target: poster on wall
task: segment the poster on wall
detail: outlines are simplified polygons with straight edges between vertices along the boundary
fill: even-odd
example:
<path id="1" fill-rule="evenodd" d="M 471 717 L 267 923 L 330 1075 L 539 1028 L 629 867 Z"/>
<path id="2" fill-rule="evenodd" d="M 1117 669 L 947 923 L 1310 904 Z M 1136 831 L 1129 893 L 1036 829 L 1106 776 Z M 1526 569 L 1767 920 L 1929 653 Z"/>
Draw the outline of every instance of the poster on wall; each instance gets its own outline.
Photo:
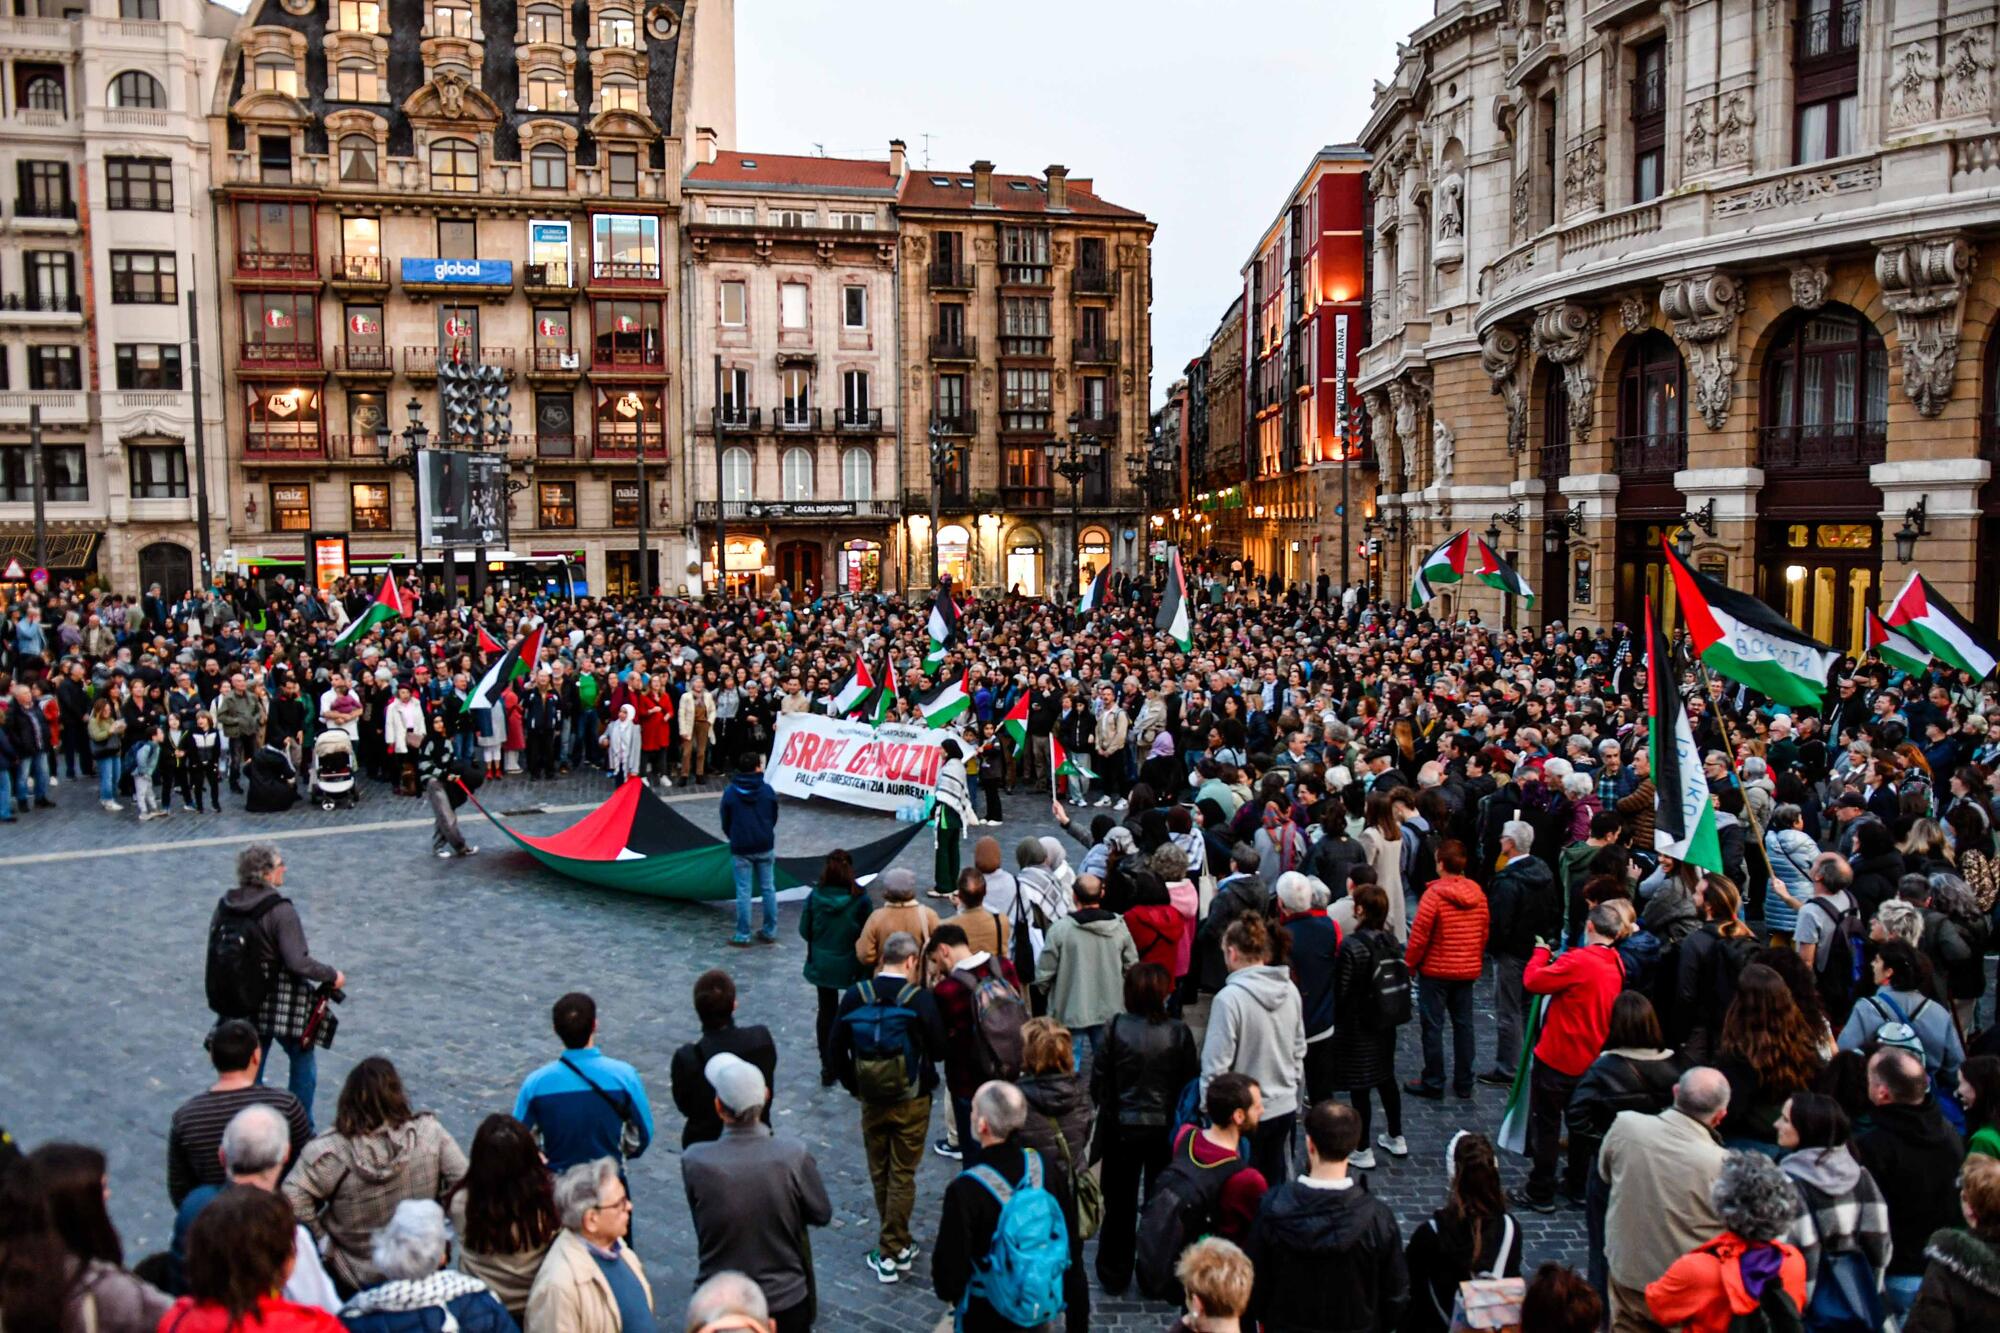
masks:
<path id="1" fill-rule="evenodd" d="M 941 742 L 948 733 L 940 729 L 893 724 L 876 727 L 865 722 L 832 718 L 812 713 L 786 713 L 777 718 L 771 756 L 764 777 L 778 794 L 800 798 L 819 797 L 890 813 L 927 798 L 937 783 L 943 760 Z"/>
<path id="2" fill-rule="evenodd" d="M 506 461 L 504 455 L 448 449 L 425 449 L 418 456 L 419 531 L 421 545 L 426 548 L 488 547 L 503 548 L 507 545 L 506 508 Z"/>
<path id="3" fill-rule="evenodd" d="M 310 542 L 310 562 L 316 587 L 322 593 L 329 592 L 334 585 L 349 574 L 349 559 L 347 538 L 342 535 L 315 535 Z"/>

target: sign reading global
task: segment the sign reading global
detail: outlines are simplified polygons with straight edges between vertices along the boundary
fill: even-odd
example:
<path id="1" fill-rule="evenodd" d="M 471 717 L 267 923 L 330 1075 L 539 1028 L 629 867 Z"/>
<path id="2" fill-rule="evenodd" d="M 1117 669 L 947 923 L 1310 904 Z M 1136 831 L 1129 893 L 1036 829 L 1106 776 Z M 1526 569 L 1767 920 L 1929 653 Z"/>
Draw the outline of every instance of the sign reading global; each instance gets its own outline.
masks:
<path id="1" fill-rule="evenodd" d="M 512 261 L 451 259 L 404 258 L 400 262 L 403 283 L 486 285 L 511 285 L 513 281 Z"/>

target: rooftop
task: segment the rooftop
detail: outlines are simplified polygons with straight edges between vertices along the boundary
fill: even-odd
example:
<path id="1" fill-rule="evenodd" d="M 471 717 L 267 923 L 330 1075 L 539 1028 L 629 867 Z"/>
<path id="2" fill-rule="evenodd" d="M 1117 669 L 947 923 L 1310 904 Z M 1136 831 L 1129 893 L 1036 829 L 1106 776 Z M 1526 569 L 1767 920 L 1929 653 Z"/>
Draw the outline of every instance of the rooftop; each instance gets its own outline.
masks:
<path id="1" fill-rule="evenodd" d="M 912 167 L 900 193 L 899 206 L 909 209 L 972 210 L 975 189 L 974 174 L 968 170 L 926 170 Z M 1035 214 L 1048 212 L 1047 180 L 1042 176 L 993 174 L 994 210 L 1002 213 Z M 1068 215 L 1145 221 L 1142 213 L 1110 203 L 1094 194 L 1092 178 L 1071 176 L 1066 181 Z"/>
<path id="2" fill-rule="evenodd" d="M 698 163 L 686 172 L 685 181 L 689 187 L 728 187 L 732 189 L 753 190 L 869 192 L 892 198 L 897 186 L 887 161 L 724 151 L 718 151 L 713 162 Z"/>

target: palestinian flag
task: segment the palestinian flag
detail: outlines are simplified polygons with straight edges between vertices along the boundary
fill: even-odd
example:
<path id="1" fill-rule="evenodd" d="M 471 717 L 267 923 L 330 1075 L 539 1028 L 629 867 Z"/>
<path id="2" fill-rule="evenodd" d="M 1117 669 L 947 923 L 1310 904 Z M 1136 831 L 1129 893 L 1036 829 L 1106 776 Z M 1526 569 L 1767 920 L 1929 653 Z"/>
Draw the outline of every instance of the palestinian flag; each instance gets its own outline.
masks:
<path id="1" fill-rule="evenodd" d="M 1663 537 L 1661 545 L 1697 655 L 1705 665 L 1781 703 L 1817 707 L 1822 704 L 1828 678 L 1842 654 L 1804 633 L 1761 600 L 1734 590 L 1683 562 L 1670 541 Z"/>
<path id="2" fill-rule="evenodd" d="M 1024 691 L 1002 719 L 1000 732 L 1014 743 L 1014 756 L 1018 758 L 1027 751 L 1028 743 L 1028 718 L 1032 691 Z"/>
<path id="3" fill-rule="evenodd" d="M 1866 647 L 1887 665 L 1909 674 L 1918 674 L 1928 669 L 1933 655 L 1899 631 L 1888 626 L 1877 612 L 1871 609 L 1867 612 L 1866 627 Z"/>
<path id="4" fill-rule="evenodd" d="M 874 680 L 863 658 L 857 655 L 854 665 L 846 677 L 835 689 L 830 699 L 835 714 L 844 717 L 852 714 L 875 686 Z"/>
<path id="5" fill-rule="evenodd" d="M 878 726 L 889 719 L 899 687 L 895 671 L 893 657 L 885 655 L 881 680 L 863 695 L 849 714 Z"/>
<path id="6" fill-rule="evenodd" d="M 1890 629 L 1899 630 L 1921 648 L 1945 664 L 1971 675 L 1976 680 L 1985 680 L 2000 663 L 2000 646 L 1970 623 L 1919 574 L 1914 572 L 1891 604 L 1883 620 Z"/>
<path id="7" fill-rule="evenodd" d="M 946 679 L 919 699 L 919 709 L 928 728 L 940 728 L 948 725 L 964 714 L 971 707 L 971 692 L 968 674 L 962 673 L 960 677 Z"/>
<path id="8" fill-rule="evenodd" d="M 335 651 L 346 649 L 379 626 L 391 620 L 408 617 L 408 606 L 406 596 L 391 573 L 385 574 L 376 599 L 338 635 L 332 646 Z"/>
<path id="9" fill-rule="evenodd" d="M 933 672 L 941 665 L 950 646 L 962 640 L 958 608 L 951 591 L 952 578 L 948 574 L 941 576 L 926 623 L 931 645 L 924 658 L 925 672 Z"/>
<path id="10" fill-rule="evenodd" d="M 1167 633 L 1184 654 L 1192 650 L 1191 622 L 1191 609 L 1188 600 L 1184 571 L 1179 550 L 1175 547 L 1169 550 L 1169 568 L 1156 619 L 1156 628 Z"/>
<path id="11" fill-rule="evenodd" d="M 1437 596 L 1439 585 L 1458 582 L 1465 577 L 1472 559 L 1470 530 L 1464 528 L 1429 553 L 1421 563 L 1412 584 L 1409 607 L 1414 610 L 1421 609 Z"/>
<path id="12" fill-rule="evenodd" d="M 1538 1043 L 1550 996 L 1534 994 L 1523 1025 L 1523 1045 L 1518 1055 L 1516 1076 L 1510 1088 L 1496 1139 L 1496 1148 L 1526 1156 L 1526 1135 L 1535 1047 Z"/>
<path id="13" fill-rule="evenodd" d="M 1481 539 L 1476 543 L 1479 563 L 1474 573 L 1479 581 L 1504 593 L 1521 598 L 1524 606 L 1530 608 L 1534 607 L 1536 595 L 1520 574 Z"/>
<path id="14" fill-rule="evenodd" d="M 538 623 L 523 639 L 500 656 L 481 678 L 466 705 L 468 709 L 492 708 L 509 683 L 528 674 L 538 661 L 545 635 L 545 626 Z"/>
<path id="15" fill-rule="evenodd" d="M 484 627 L 480 625 L 477 629 L 477 644 L 478 650 L 482 656 L 489 656 L 502 652 L 502 646 L 488 634 Z"/>
<path id="16" fill-rule="evenodd" d="M 1654 846 L 1658 852 L 1720 874 L 1723 868 L 1713 802 L 1705 778 L 1701 756 L 1676 685 L 1680 674 L 1672 664 L 1670 644 L 1648 598 L 1646 604 L 1646 668 L 1649 723 L 1649 754 L 1656 806 Z"/>
<path id="17" fill-rule="evenodd" d="M 1109 562 L 1099 570 L 1082 596 L 1078 604 L 1078 612 L 1087 614 L 1105 605 L 1109 595 Z"/>
<path id="18" fill-rule="evenodd" d="M 1051 770 L 1053 778 L 1068 777 L 1085 782 L 1094 780 L 1095 776 L 1082 757 L 1072 755 L 1053 734 L 1050 739 Z"/>

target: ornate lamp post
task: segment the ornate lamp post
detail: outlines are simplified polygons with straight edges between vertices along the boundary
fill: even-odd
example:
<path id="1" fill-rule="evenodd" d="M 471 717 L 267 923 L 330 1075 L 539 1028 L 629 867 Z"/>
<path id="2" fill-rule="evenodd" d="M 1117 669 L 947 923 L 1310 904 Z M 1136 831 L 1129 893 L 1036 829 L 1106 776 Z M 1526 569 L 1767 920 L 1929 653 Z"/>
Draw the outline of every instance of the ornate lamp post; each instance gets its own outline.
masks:
<path id="1" fill-rule="evenodd" d="M 941 570 L 938 534 L 941 521 L 942 492 L 946 473 L 963 446 L 946 434 L 942 420 L 934 415 L 928 431 L 928 444 L 931 473 L 930 543 L 932 586 L 937 587 L 941 577 Z"/>
<path id="2" fill-rule="evenodd" d="M 1082 433 L 1080 415 L 1073 413 L 1069 416 L 1067 437 L 1053 437 L 1044 443 L 1044 451 L 1054 471 L 1068 482 L 1070 489 L 1070 508 L 1071 526 L 1068 558 L 1065 562 L 1071 585 L 1069 591 L 1074 594 L 1076 575 L 1076 547 L 1080 537 L 1080 486 L 1084 479 L 1097 471 L 1103 454 L 1103 443 L 1096 435 Z"/>

